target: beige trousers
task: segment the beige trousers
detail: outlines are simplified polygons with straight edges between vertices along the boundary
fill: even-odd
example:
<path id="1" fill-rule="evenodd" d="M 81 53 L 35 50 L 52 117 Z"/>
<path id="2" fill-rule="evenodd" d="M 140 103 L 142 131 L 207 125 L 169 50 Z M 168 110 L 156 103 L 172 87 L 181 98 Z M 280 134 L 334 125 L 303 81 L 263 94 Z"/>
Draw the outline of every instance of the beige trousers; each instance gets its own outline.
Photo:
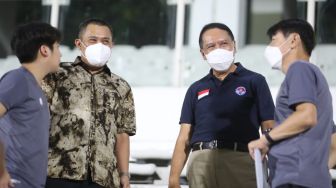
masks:
<path id="1" fill-rule="evenodd" d="M 256 179 L 254 166 L 254 162 L 251 158 L 247 152 L 239 152 L 230 150 L 222 149 L 215 150 L 200 150 L 192 152 L 189 159 L 187 170 L 187 175 L 189 186 L 191 188 L 252 188 L 256 187 Z"/>

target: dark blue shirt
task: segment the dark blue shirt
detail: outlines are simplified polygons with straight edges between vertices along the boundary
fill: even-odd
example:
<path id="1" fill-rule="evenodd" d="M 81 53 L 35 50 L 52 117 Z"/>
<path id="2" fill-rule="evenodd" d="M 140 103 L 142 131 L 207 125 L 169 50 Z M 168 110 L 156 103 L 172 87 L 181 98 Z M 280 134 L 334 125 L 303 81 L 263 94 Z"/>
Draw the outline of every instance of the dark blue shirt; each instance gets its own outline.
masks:
<path id="1" fill-rule="evenodd" d="M 20 184 L 15 184 L 15 188 L 41 188 L 45 186 L 47 171 L 49 130 L 50 120 L 48 104 L 45 96 L 34 76 L 29 71 L 22 67 L 21 68 L 10 71 L 3 76 L 0 81 L 0 102 L 6 107 L 7 111 L 5 115 L 0 118 L 0 138 L 6 149 L 6 167 L 11 177 L 20 181 Z"/>
<path id="2" fill-rule="evenodd" d="M 192 125 L 192 131 L 191 144 L 202 141 L 221 140 L 231 142 L 247 143 L 252 140 L 259 138 L 259 128 L 262 122 L 268 120 L 273 120 L 274 114 L 274 106 L 271 94 L 268 86 L 264 77 L 259 74 L 245 69 L 240 63 L 236 63 L 237 67 L 235 71 L 231 73 L 222 81 L 213 76 L 212 71 L 206 76 L 192 84 L 188 90 L 185 97 L 181 113 L 180 124 L 184 123 Z"/>

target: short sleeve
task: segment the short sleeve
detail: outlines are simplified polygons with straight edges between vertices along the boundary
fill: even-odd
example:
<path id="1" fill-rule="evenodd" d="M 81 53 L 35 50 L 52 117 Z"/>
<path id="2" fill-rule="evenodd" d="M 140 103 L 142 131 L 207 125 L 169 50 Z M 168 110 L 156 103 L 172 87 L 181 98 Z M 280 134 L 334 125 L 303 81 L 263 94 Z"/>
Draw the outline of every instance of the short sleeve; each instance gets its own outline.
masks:
<path id="1" fill-rule="evenodd" d="M 23 74 L 16 70 L 7 73 L 1 78 L 0 83 L 0 102 L 4 105 L 7 110 L 8 111 L 13 108 L 20 104 L 26 100 L 27 92 L 27 87 L 26 80 Z"/>
<path id="2" fill-rule="evenodd" d="M 259 76 L 253 81 L 255 81 L 254 86 L 255 84 L 255 89 L 256 93 L 255 94 L 257 105 L 258 110 L 257 108 L 259 118 L 258 118 L 261 122 L 258 123 L 260 123 L 267 120 L 273 120 L 274 118 L 274 105 L 272 96 L 268 85 L 264 77 L 263 76 Z"/>
<path id="3" fill-rule="evenodd" d="M 193 125 L 194 123 L 194 119 L 193 100 L 194 96 L 192 88 L 190 87 L 186 93 L 183 104 L 181 111 L 180 121 L 179 124 L 183 124 L 184 123 Z"/>
<path id="4" fill-rule="evenodd" d="M 307 63 L 301 62 L 297 62 L 293 64 L 292 64 L 289 69 L 286 76 L 286 80 L 288 87 L 288 104 L 293 110 L 297 104 L 302 103 L 311 103 L 315 105 L 316 105 L 317 95 L 317 81 L 315 73 L 312 67 L 310 67 Z"/>
<path id="5" fill-rule="evenodd" d="M 120 118 L 118 118 L 117 129 L 118 134 L 122 133 L 126 133 L 131 136 L 135 135 L 136 131 L 136 130 L 135 109 L 134 104 L 133 94 L 131 89 L 129 88 L 121 102 L 121 105 L 119 109 L 119 114 Z"/>

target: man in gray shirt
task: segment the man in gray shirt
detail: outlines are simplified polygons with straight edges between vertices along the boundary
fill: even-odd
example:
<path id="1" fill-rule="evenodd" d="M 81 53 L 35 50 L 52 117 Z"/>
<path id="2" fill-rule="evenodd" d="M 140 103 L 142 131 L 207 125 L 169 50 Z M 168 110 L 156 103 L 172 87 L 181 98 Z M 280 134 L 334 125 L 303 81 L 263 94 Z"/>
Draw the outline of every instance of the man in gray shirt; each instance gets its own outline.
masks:
<path id="1" fill-rule="evenodd" d="M 263 157 L 268 152 L 271 183 L 271 187 L 282 188 L 294 188 L 299 187 L 322 188 L 327 188 L 331 187 L 331 179 L 329 173 L 328 165 L 329 151 L 333 126 L 333 116 L 332 99 L 327 82 L 325 78 L 317 66 L 309 62 L 310 55 L 315 45 L 315 38 L 313 29 L 310 24 L 305 21 L 297 19 L 290 19 L 281 21 L 270 28 L 267 33 L 272 40 L 270 44 L 265 51 L 265 57 L 272 66 L 272 68 L 281 70 L 286 75 L 285 79 L 281 85 L 277 98 L 275 112 L 275 118 L 276 124 L 274 129 L 257 140 L 250 142 L 249 147 L 250 154 L 253 158 L 254 149 L 260 149 Z"/>
<path id="2" fill-rule="evenodd" d="M 48 104 L 40 85 L 45 75 L 58 69 L 61 55 L 59 50 L 60 32 L 48 24 L 44 23 L 30 23 L 18 27 L 11 41 L 11 45 L 14 52 L 22 65 L 20 68 L 7 72 L 0 80 L 0 188 L 6 188 L 15 186 L 15 188 L 41 188 L 45 186 L 47 171 L 48 149 L 48 140 L 50 120 Z"/>

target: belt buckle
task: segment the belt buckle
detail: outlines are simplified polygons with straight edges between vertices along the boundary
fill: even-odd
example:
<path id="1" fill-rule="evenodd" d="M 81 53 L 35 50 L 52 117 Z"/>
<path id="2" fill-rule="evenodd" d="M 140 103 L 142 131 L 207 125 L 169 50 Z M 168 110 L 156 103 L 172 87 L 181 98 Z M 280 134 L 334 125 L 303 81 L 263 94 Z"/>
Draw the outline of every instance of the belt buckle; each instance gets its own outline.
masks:
<path id="1" fill-rule="evenodd" d="M 209 143 L 209 147 L 212 149 L 216 149 L 218 145 L 217 144 L 217 140 L 214 140 Z"/>

